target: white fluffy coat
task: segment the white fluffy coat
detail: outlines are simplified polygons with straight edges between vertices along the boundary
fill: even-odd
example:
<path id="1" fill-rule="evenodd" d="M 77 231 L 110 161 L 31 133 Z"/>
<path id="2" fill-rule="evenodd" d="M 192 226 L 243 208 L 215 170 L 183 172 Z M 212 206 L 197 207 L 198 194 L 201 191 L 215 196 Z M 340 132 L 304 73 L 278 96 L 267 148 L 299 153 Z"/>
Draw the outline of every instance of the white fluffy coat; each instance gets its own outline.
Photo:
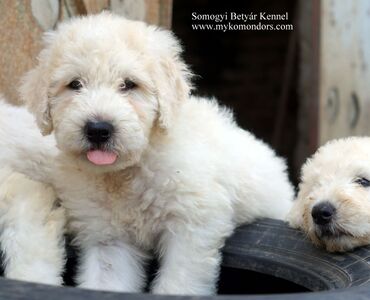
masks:
<path id="1" fill-rule="evenodd" d="M 2 168 L 0 171 L 0 243 L 3 256 L 4 276 L 13 279 L 30 281 L 42 283 L 58 285 L 62 284 L 62 273 L 64 269 L 64 228 L 65 222 L 64 209 L 61 207 L 55 207 L 56 203 L 56 197 L 52 188 L 39 182 L 33 181 L 21 174 L 14 172 L 7 168 Z"/>
<path id="2" fill-rule="evenodd" d="M 99 15 L 76 19 L 61 25 L 57 31 L 47 35 L 46 47 L 40 55 L 38 66 L 25 77 L 21 94 L 36 117 L 37 124 L 45 135 L 55 132 L 56 144 L 51 136 L 42 138 L 26 112 L 18 113 L 17 130 L 8 118 L 0 118 L 0 146 L 6 142 L 16 149 L 5 154 L 0 151 L 0 161 L 5 158 L 14 168 L 53 185 L 67 212 L 68 228 L 76 235 L 75 243 L 80 246 L 82 253 L 78 277 L 79 287 L 130 292 L 140 292 L 145 284 L 143 267 L 152 250 L 160 259 L 160 269 L 152 287 L 153 293 L 206 295 L 214 293 L 221 259 L 220 250 L 236 226 L 263 217 L 284 218 L 291 205 L 293 189 L 287 177 L 285 164 L 268 146 L 237 126 L 230 112 L 221 107 L 213 100 L 189 96 L 190 86 L 188 69 L 179 56 L 181 48 L 170 32 L 104 13 Z M 118 152 L 118 160 L 111 166 L 95 166 L 85 158 L 90 146 L 82 129 L 88 119 L 105 119 L 113 123 L 117 131 L 107 150 Z M 123 92 L 117 87 L 126 77 L 136 81 L 137 86 L 132 90 Z M 83 87 L 78 91 L 69 90 L 68 83 L 76 78 L 81 81 Z M 19 157 L 29 159 L 20 163 Z M 27 137 L 22 136 L 23 131 L 27 131 Z"/>

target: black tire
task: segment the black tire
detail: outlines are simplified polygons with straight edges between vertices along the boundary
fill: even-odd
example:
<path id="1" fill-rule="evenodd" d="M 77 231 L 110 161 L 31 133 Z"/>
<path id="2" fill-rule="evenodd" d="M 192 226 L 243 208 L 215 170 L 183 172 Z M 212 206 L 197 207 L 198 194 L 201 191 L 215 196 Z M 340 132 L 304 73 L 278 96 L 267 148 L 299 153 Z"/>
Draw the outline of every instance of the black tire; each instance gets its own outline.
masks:
<path id="1" fill-rule="evenodd" d="M 284 223 L 280 221 L 266 219 L 255 223 L 238 228 L 233 236 L 229 238 L 223 251 L 224 255 L 223 266 L 227 268 L 244 269 L 271 275 L 293 282 L 312 291 L 321 291 L 323 292 L 264 295 L 255 295 L 233 296 L 224 295 L 209 297 L 195 297 L 207 300 L 217 297 L 218 300 L 264 299 L 268 300 L 279 299 L 301 299 L 305 300 L 322 299 L 370 299 L 370 264 L 370 247 L 363 247 L 349 253 L 341 254 L 331 254 L 314 247 L 301 232 L 290 228 Z M 49 299 L 57 300 L 66 299 L 75 300 L 79 299 L 104 300 L 128 299 L 133 300 L 165 299 L 194 300 L 194 297 L 159 296 L 146 294 L 128 294 L 91 291 L 68 287 L 55 287 L 28 283 L 2 278 L 0 282 L 0 299 L 24 299 L 31 300 L 40 299 L 44 300 Z"/>
<path id="2" fill-rule="evenodd" d="M 301 231 L 290 228 L 285 222 L 269 219 L 265 219 L 252 224 L 237 228 L 233 236 L 229 238 L 223 251 L 223 266 L 242 269 L 250 270 L 270 275 L 290 281 L 306 288 L 311 291 L 328 291 L 321 293 L 309 293 L 299 294 L 299 299 L 343 299 L 370 299 L 370 246 L 359 248 L 352 252 L 342 253 L 329 253 L 322 249 L 316 248 Z M 272 295 L 265 299 L 296 299 L 297 293 L 287 295 Z"/>

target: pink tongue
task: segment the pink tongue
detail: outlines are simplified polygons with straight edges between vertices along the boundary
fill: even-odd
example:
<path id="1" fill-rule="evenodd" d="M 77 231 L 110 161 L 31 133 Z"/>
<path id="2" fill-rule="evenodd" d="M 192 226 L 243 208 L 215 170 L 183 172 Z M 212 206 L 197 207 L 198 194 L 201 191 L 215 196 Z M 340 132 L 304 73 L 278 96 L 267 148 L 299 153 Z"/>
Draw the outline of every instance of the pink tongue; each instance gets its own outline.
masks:
<path id="1" fill-rule="evenodd" d="M 114 163 L 115 162 L 117 158 L 117 154 L 113 153 L 114 152 L 109 152 L 98 150 L 91 150 L 87 152 L 87 157 L 89 161 L 96 165 L 109 165 Z"/>

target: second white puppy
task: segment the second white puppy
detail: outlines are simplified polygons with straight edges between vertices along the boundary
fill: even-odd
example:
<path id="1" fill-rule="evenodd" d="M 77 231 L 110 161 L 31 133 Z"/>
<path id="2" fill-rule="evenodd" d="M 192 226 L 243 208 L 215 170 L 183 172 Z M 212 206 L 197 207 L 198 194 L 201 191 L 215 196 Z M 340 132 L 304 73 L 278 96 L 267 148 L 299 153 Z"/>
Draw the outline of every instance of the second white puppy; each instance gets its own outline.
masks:
<path id="1" fill-rule="evenodd" d="M 25 175 L 14 172 L 7 168 L 0 168 L 0 241 L 5 277 L 19 280 L 58 285 L 62 285 L 62 273 L 64 269 L 64 235 L 65 217 L 63 208 L 55 206 L 57 200 L 54 192 L 51 187 L 29 179 Z"/>
<path id="2" fill-rule="evenodd" d="M 347 251 L 359 246 L 370 244 L 370 137 L 352 137 L 330 141 L 319 149 L 305 164 L 302 169 L 302 176 L 297 199 L 294 204 L 288 217 L 291 226 L 304 230 L 315 244 L 324 247 L 329 251 Z"/>
<path id="3" fill-rule="evenodd" d="M 37 173 L 33 172 L 35 166 L 40 173 L 39 163 L 45 166 L 42 162 L 46 156 L 44 151 L 48 151 L 55 148 L 53 138 L 44 138 L 35 131 L 34 118 L 23 108 L 14 107 L 6 103 L 0 95 L 0 123 L 2 127 L 0 131 L 0 143 L 2 147 L 0 155 L 0 246 L 2 253 L 4 272 L 5 277 L 19 280 L 58 285 L 62 284 L 62 275 L 64 268 L 65 251 L 64 244 L 65 220 L 64 208 L 57 205 L 57 198 L 51 186 L 32 180 L 24 175 L 16 172 L 5 166 L 13 163 L 20 166 L 24 173 L 31 173 L 33 178 L 38 178 Z M 16 151 L 16 145 L 21 145 L 21 149 L 32 149 L 21 154 Z M 36 145 L 44 145 L 37 148 L 37 151 L 32 151 Z M 47 143 L 51 146 L 46 148 Z M 40 177 L 45 178 L 44 174 Z"/>
<path id="4" fill-rule="evenodd" d="M 189 72 L 179 55 L 182 48 L 170 32 L 105 13 L 76 19 L 61 25 L 55 32 L 47 34 L 45 49 L 40 53 L 38 66 L 26 76 L 22 90 L 23 97 L 36 117 L 38 125 L 45 135 L 54 131 L 59 152 L 55 155 L 52 143 L 41 143 L 36 128 L 24 138 L 20 133 L 35 124 L 20 121 L 18 131 L 10 124 L 13 120 L 0 119 L 0 137 L 12 130 L 9 138 L 18 152 L 7 152 L 8 161 L 18 169 L 51 182 L 67 210 L 69 227 L 76 235 L 75 241 L 82 251 L 78 279 L 79 287 L 130 292 L 140 292 L 145 284 L 143 264 L 152 250 L 160 259 L 160 268 L 152 288 L 153 293 L 180 294 L 214 294 L 221 258 L 220 251 L 226 238 L 238 224 L 249 222 L 261 217 L 283 218 L 290 207 L 293 191 L 286 174 L 286 165 L 269 147 L 236 125 L 230 112 L 218 106 L 215 101 L 190 96 Z M 32 159 L 20 165 L 19 158 L 28 156 Z M 38 140 L 30 147 L 31 138 Z M 31 160 L 39 158 L 40 163 Z"/>

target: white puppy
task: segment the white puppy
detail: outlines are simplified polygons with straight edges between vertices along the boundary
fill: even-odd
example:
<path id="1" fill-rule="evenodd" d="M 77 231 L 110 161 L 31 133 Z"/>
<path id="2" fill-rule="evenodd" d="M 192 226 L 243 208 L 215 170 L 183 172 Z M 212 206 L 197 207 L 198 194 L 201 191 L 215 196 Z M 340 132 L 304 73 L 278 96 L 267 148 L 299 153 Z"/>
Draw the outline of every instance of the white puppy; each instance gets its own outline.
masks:
<path id="1" fill-rule="evenodd" d="M 54 206 L 56 199 L 55 194 L 52 188 L 38 182 L 33 181 L 18 173 L 13 172 L 8 169 L 0 169 L 0 242 L 3 255 L 4 269 L 4 275 L 9 278 L 58 285 L 62 284 L 62 273 L 64 269 L 64 230 L 65 220 L 63 208 Z"/>
<path id="2" fill-rule="evenodd" d="M 215 100 L 190 97 L 189 71 L 181 59 L 179 44 L 170 32 L 108 14 L 103 14 L 75 19 L 60 25 L 57 30 L 46 35 L 45 48 L 40 54 L 37 67 L 25 77 L 21 95 L 37 118 L 37 123 L 44 135 L 54 132 L 60 153 L 55 154 L 51 139 L 43 144 L 36 133 L 30 134 L 25 141 L 13 131 L 11 139 L 17 149 L 17 155 L 7 152 L 8 161 L 19 170 L 48 181 L 54 186 L 67 211 L 69 229 L 74 232 L 82 253 L 79 270 L 78 281 L 80 287 L 131 292 L 140 292 L 145 284 L 143 263 L 152 251 L 160 258 L 160 269 L 152 287 L 153 293 L 184 294 L 214 294 L 221 259 L 220 252 L 225 240 L 237 225 L 262 217 L 283 218 L 290 207 L 293 191 L 287 177 L 285 163 L 266 145 L 236 125 L 230 112 L 218 106 Z M 18 121 L 18 133 L 26 127 L 31 128 L 34 124 Z M 7 122 L 0 118 L 0 131 L 7 132 Z M 32 147 L 27 147 L 30 136 L 38 140 Z M 24 164 L 19 164 L 19 157 L 32 157 Z M 38 158 L 41 164 L 35 165 L 32 158 Z M 0 132 L 0 143 L 4 142 Z"/>
<path id="3" fill-rule="evenodd" d="M 297 199 L 290 212 L 288 218 L 292 226 L 304 230 L 315 244 L 325 247 L 329 251 L 345 251 L 370 243 L 370 137 L 352 137 L 332 141 L 321 147 L 305 164 L 302 169 L 302 176 Z"/>
<path id="4" fill-rule="evenodd" d="M 10 169 L 3 166 L 0 169 L 0 245 L 3 255 L 4 275 L 9 278 L 58 285 L 62 283 L 62 274 L 64 267 L 64 232 L 65 220 L 64 209 L 57 204 L 57 198 L 52 187 L 32 180 L 21 174 L 14 172 Z M 20 127 L 16 121 L 25 121 L 25 124 L 34 122 L 32 116 L 23 109 L 13 107 L 5 103 L 0 96 L 0 120 L 9 121 L 6 129 L 14 129 L 18 131 Z M 8 151 L 15 148 L 11 146 L 11 139 L 7 139 L 9 143 L 2 151 L 3 156 Z M 27 130 L 18 133 L 27 136 Z M 12 132 L 8 132 L 1 138 L 5 138 Z M 32 146 L 36 139 L 32 138 Z"/>

